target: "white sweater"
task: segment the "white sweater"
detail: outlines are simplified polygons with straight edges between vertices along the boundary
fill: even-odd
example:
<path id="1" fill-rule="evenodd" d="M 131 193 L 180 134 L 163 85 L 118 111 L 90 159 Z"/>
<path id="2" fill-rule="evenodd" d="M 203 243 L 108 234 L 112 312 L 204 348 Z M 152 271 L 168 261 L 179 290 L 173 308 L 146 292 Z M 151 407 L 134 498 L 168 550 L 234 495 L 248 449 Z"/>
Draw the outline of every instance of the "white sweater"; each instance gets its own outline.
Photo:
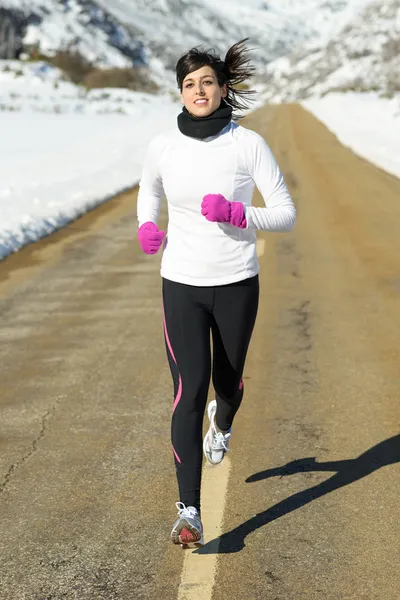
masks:
<path id="1" fill-rule="evenodd" d="M 157 224 L 162 198 L 166 195 L 168 207 L 168 229 L 161 264 L 161 276 L 173 281 L 196 286 L 211 286 L 231 283 L 254 276 L 260 271 L 256 250 L 256 230 L 273 231 L 290 231 L 295 224 L 296 210 L 271 150 L 260 135 L 231 121 L 218 135 L 200 140 L 183 135 L 178 128 L 159 135 L 150 142 L 140 183 L 137 205 L 139 227 L 148 220 Z M 226 223 L 209 222 L 201 213 L 201 205 L 204 195 L 221 193 L 228 201 L 238 201 L 244 204 L 247 223 L 247 228 L 241 229 Z M 264 199 L 266 207 L 260 208 L 250 206 L 255 184 Z"/>

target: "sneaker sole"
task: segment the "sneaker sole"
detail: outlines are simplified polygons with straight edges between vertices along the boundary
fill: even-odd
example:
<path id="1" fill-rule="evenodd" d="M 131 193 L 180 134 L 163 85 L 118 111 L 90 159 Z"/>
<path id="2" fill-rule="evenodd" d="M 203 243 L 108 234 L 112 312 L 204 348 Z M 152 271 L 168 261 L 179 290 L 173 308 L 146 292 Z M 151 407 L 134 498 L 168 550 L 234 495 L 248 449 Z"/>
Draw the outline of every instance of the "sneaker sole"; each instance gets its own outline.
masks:
<path id="1" fill-rule="evenodd" d="M 204 546 L 204 537 L 199 531 L 194 528 L 186 521 L 184 521 L 184 526 L 179 533 L 174 530 L 171 534 L 171 539 L 174 545 L 181 545 L 183 549 L 198 548 Z M 193 538 L 190 540 L 187 538 Z"/>

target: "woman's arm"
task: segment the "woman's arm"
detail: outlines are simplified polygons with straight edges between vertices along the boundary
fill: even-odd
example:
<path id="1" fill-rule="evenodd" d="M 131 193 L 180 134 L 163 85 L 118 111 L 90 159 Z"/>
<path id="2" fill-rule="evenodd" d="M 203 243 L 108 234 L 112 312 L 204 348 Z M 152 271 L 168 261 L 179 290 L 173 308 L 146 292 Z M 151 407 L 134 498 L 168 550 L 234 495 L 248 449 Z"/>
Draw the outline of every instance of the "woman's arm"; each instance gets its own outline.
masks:
<path id="1" fill-rule="evenodd" d="M 259 135 L 252 132 L 252 138 L 249 149 L 246 153 L 248 168 L 251 176 L 265 202 L 265 207 L 260 208 L 251 206 L 245 206 L 245 214 L 248 228 L 267 231 L 292 231 L 296 220 L 296 209 L 292 200 L 274 156 L 264 139 Z M 250 139 L 245 141 L 249 143 Z"/>
<path id="2" fill-rule="evenodd" d="M 161 147 L 160 138 L 154 138 L 149 144 L 144 163 L 141 180 L 140 180 L 137 204 L 137 217 L 140 228 L 144 223 L 151 222 L 157 224 L 162 200 L 164 195 L 162 180 L 159 171 L 159 161 L 161 153 Z"/>

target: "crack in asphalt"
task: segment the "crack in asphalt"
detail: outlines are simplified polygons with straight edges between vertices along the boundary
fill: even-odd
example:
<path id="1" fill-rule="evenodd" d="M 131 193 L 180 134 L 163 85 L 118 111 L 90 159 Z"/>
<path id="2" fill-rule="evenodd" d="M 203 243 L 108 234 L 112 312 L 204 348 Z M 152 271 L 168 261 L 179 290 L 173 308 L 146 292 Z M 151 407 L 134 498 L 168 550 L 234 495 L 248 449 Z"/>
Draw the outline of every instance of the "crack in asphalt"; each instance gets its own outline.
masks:
<path id="1" fill-rule="evenodd" d="M 32 441 L 30 450 L 20 459 L 13 463 L 9 468 L 3 479 L 3 480 L 0 484 L 0 493 L 2 493 L 10 482 L 11 479 L 16 472 L 18 468 L 28 460 L 38 449 L 38 445 L 43 438 L 46 432 L 47 428 L 47 421 L 51 413 L 55 413 L 54 412 L 56 405 L 55 403 L 41 418 L 41 428 L 39 433 L 36 438 Z"/>

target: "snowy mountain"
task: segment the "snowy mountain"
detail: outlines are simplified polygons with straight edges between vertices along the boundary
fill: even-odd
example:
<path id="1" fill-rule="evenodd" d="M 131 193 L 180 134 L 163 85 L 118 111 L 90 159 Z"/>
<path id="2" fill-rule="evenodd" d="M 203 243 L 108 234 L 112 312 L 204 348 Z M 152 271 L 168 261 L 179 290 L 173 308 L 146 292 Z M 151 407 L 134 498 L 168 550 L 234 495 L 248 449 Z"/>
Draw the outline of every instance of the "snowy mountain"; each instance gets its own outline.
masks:
<path id="1" fill-rule="evenodd" d="M 365 6 L 359 6 L 356 14 L 335 35 L 322 43 L 309 44 L 273 62 L 268 65 L 268 89 L 264 99 L 277 102 L 297 100 L 307 98 L 313 95 L 325 95 L 330 92 L 377 92 L 382 95 L 390 96 L 400 92 L 400 0 L 372 1 Z"/>
<path id="2" fill-rule="evenodd" d="M 105 8 L 100 7 L 94 0 L 28 0 L 0 0 L 0 8 L 7 10 L 12 14 L 17 14 L 20 22 L 24 15 L 23 33 L 22 31 L 23 44 L 26 49 L 37 49 L 41 54 L 50 55 L 60 50 L 71 49 L 78 51 L 89 61 L 99 66 L 111 66 L 122 67 L 134 64 L 144 64 L 146 60 L 145 50 L 142 44 Z"/>
<path id="3" fill-rule="evenodd" d="M 223 56 L 229 46 L 247 36 L 257 70 L 260 90 L 262 80 L 268 84 L 265 100 L 280 101 L 300 99 L 334 90 L 375 90 L 388 94 L 399 89 L 400 24 L 399 9 L 400 0 L 301 0 L 234 0 L 174 0 L 0 0 L 0 26 L 1 22 L 1 7 L 25 15 L 23 42 L 26 49 L 37 48 L 41 54 L 50 55 L 62 50 L 76 50 L 94 65 L 102 67 L 125 67 L 133 64 L 149 67 L 149 75 L 163 91 L 175 87 L 173 69 L 180 55 L 195 44 L 216 48 Z"/>
<path id="4" fill-rule="evenodd" d="M 289 45 L 293 46 L 308 40 L 324 39 L 332 36 L 342 27 L 353 18 L 360 6 L 364 6 L 372 0 L 304 0 L 300 2 L 296 0 L 221 0 L 216 4 L 211 0 L 205 0 L 227 17 L 235 15 L 236 20 L 251 31 L 257 31 L 269 48 L 271 44 L 275 53 L 282 54 L 281 50 Z"/>
<path id="5" fill-rule="evenodd" d="M 308 31 L 306 27 L 291 20 L 286 14 L 283 19 L 279 11 L 268 11 L 255 8 L 245 2 L 216 3 L 212 1 L 180 0 L 155 0 L 151 2 L 144 0 L 136 0 L 129 2 L 125 0 L 98 0 L 100 4 L 107 4 L 108 9 L 122 22 L 133 31 L 146 47 L 150 49 L 153 55 L 161 59 L 167 68 L 173 69 L 180 55 L 194 45 L 203 44 L 208 47 L 214 47 L 224 55 L 230 45 L 245 37 L 250 37 L 250 44 L 254 49 L 253 55 L 259 68 L 263 68 L 267 62 L 287 52 L 296 44 L 308 39 Z"/>
<path id="6" fill-rule="evenodd" d="M 125 66 L 132 61 L 150 65 L 157 64 L 172 69 L 180 55 L 192 46 L 202 44 L 214 47 L 224 54 L 229 46 L 240 39 L 249 37 L 254 59 L 260 72 L 264 72 L 268 62 L 289 53 L 295 47 L 331 34 L 337 25 L 349 19 L 358 5 L 365 4 L 370 0 L 304 0 L 300 3 L 293 0 L 221 0 L 217 3 L 210 0 L 0 0 L 0 7 L 23 11 L 28 22 L 23 37 L 26 46 L 39 48 L 42 53 L 53 53 L 60 49 L 74 48 L 98 66 Z"/>

